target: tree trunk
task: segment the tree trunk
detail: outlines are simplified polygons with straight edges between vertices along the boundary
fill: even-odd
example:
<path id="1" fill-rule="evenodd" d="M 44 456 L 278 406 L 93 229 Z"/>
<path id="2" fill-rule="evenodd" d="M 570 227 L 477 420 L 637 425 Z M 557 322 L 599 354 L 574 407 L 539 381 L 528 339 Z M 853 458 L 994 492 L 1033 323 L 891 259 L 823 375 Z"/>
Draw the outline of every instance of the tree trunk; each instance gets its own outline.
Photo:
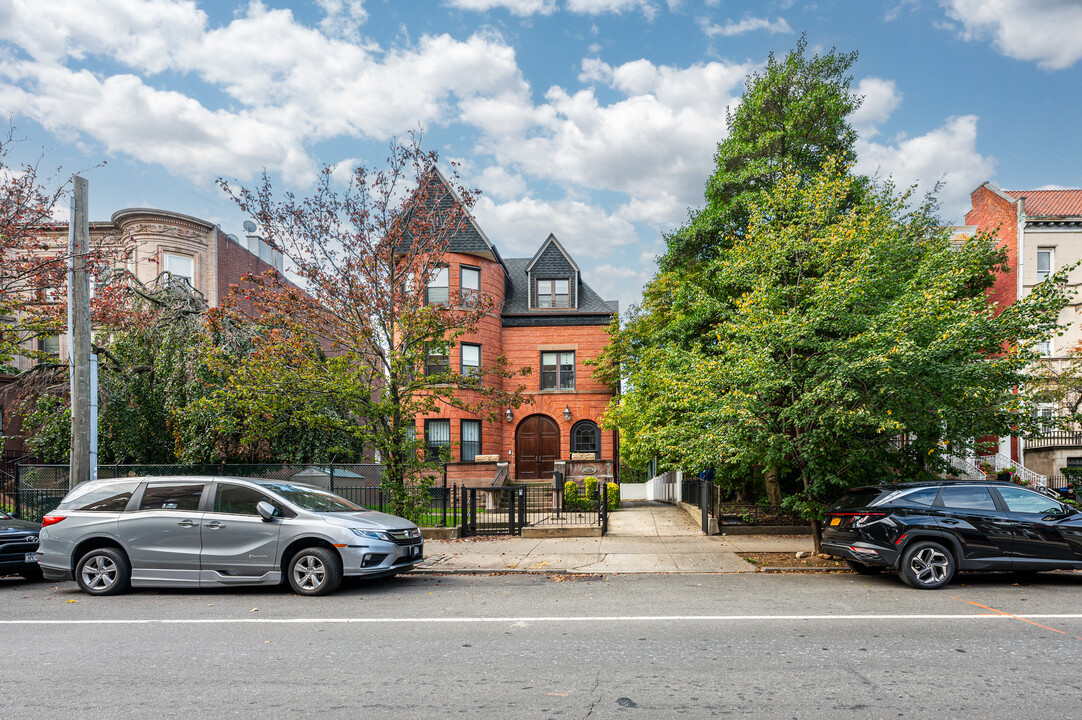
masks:
<path id="1" fill-rule="evenodd" d="M 813 553 L 818 554 L 821 552 L 822 527 L 821 522 L 817 520 L 812 520 Z"/>
<path id="2" fill-rule="evenodd" d="M 766 469 L 764 476 L 764 483 L 768 499 L 770 505 L 775 506 L 780 506 L 782 502 L 782 497 L 779 482 L 779 473 L 777 467 L 771 467 Z"/>

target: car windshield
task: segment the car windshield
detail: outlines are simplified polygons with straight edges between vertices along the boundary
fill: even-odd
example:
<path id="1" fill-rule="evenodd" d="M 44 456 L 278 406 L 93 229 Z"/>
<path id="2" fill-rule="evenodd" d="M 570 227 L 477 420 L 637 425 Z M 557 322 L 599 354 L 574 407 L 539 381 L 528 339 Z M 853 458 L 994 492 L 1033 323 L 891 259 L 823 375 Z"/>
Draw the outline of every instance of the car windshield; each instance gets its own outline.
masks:
<path id="1" fill-rule="evenodd" d="M 266 489 L 275 493 L 303 510 L 315 512 L 351 512 L 366 511 L 366 509 L 346 499 L 325 491 L 316 488 L 283 483 L 263 484 Z"/>

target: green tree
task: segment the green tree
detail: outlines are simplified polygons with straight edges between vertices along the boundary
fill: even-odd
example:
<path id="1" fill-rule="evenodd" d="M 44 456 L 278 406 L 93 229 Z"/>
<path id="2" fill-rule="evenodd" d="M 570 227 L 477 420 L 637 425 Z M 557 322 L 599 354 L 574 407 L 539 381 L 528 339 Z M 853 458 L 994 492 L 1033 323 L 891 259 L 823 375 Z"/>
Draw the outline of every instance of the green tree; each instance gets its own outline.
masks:
<path id="1" fill-rule="evenodd" d="M 779 60 L 772 52 L 763 71 L 749 75 L 745 84 L 746 91 L 735 111 L 727 111 L 728 136 L 719 143 L 714 159 L 717 168 L 706 184 L 705 207 L 693 213 L 684 227 L 667 237 L 668 251 L 658 260 L 662 272 L 691 271 L 717 257 L 720 252 L 744 235 L 760 193 L 771 189 L 785 174 L 797 173 L 804 182 L 815 176 L 829 156 L 847 164 L 853 162 L 856 134 L 847 117 L 860 106 L 863 99 L 852 92 L 849 70 L 858 57 L 856 52 L 841 54 L 832 48 L 827 54 L 806 57 L 807 36 L 802 35 L 795 48 Z"/>
<path id="2" fill-rule="evenodd" d="M 986 235 L 955 243 L 935 221 L 933 205 L 907 212 L 908 196 L 896 196 L 890 188 L 866 192 L 854 203 L 856 180 L 841 166 L 829 161 L 821 174 L 808 180 L 799 170 L 783 177 L 753 208 L 747 231 L 711 268 L 733 305 L 709 330 L 716 342 L 710 352 L 669 343 L 649 347 L 628 367 L 630 390 L 617 400 L 608 420 L 622 427 L 622 442 L 634 458 L 657 454 L 683 466 L 759 467 L 765 475 L 793 477 L 802 489 L 785 500 L 812 518 L 843 489 L 856 484 L 929 477 L 949 469 L 948 450 L 972 447 L 974 438 L 1023 434 L 1036 428 L 1032 410 L 1039 397 L 1028 389 L 1039 342 L 1057 330 L 1058 312 L 1069 300 L 1064 271 L 1000 313 L 985 297 L 996 275 L 1008 271 L 1005 253 Z"/>
<path id="3" fill-rule="evenodd" d="M 230 462 L 293 462 L 362 461 L 364 448 L 351 433 L 334 426 L 349 414 L 332 404 L 287 396 L 278 398 L 274 416 L 250 416 L 245 405 L 233 401 L 232 386 L 245 384 L 244 372 L 267 330 L 254 324 L 240 324 L 207 306 L 206 300 L 185 281 L 165 274 L 144 287 L 131 279 L 131 296 L 122 326 L 97 337 L 99 362 L 99 409 L 98 456 L 102 463 L 149 464 L 214 464 Z M 44 460 L 63 462 L 68 458 L 70 422 L 66 367 L 53 365 L 27 377 L 23 403 L 26 413 L 24 427 L 33 434 L 29 446 Z"/>

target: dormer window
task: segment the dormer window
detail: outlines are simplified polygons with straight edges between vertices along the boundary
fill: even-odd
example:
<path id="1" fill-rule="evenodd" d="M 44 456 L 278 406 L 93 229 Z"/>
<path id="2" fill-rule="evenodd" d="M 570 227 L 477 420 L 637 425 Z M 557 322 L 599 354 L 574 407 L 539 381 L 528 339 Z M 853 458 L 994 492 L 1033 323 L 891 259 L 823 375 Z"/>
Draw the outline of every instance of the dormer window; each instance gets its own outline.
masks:
<path id="1" fill-rule="evenodd" d="M 566 308 L 570 306 L 569 279 L 540 279 L 536 281 L 535 298 L 535 307 L 540 308 Z"/>

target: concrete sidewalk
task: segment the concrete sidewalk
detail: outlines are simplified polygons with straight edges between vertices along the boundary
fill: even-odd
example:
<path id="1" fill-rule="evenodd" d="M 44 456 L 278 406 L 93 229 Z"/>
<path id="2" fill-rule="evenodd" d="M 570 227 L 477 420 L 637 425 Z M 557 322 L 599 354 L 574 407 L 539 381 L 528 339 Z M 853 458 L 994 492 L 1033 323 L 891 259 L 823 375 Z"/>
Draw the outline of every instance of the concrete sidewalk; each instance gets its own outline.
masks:
<path id="1" fill-rule="evenodd" d="M 812 549 L 812 539 L 807 536 L 705 536 L 685 510 L 661 503 L 635 502 L 622 504 L 609 518 L 609 533 L 601 537 L 527 538 L 519 537 L 474 538 L 454 540 L 427 540 L 425 544 L 426 561 L 417 569 L 422 572 L 556 572 L 608 574 L 617 573 L 713 573 L 754 572 L 756 567 L 742 559 L 741 554 L 751 552 L 795 552 Z"/>

